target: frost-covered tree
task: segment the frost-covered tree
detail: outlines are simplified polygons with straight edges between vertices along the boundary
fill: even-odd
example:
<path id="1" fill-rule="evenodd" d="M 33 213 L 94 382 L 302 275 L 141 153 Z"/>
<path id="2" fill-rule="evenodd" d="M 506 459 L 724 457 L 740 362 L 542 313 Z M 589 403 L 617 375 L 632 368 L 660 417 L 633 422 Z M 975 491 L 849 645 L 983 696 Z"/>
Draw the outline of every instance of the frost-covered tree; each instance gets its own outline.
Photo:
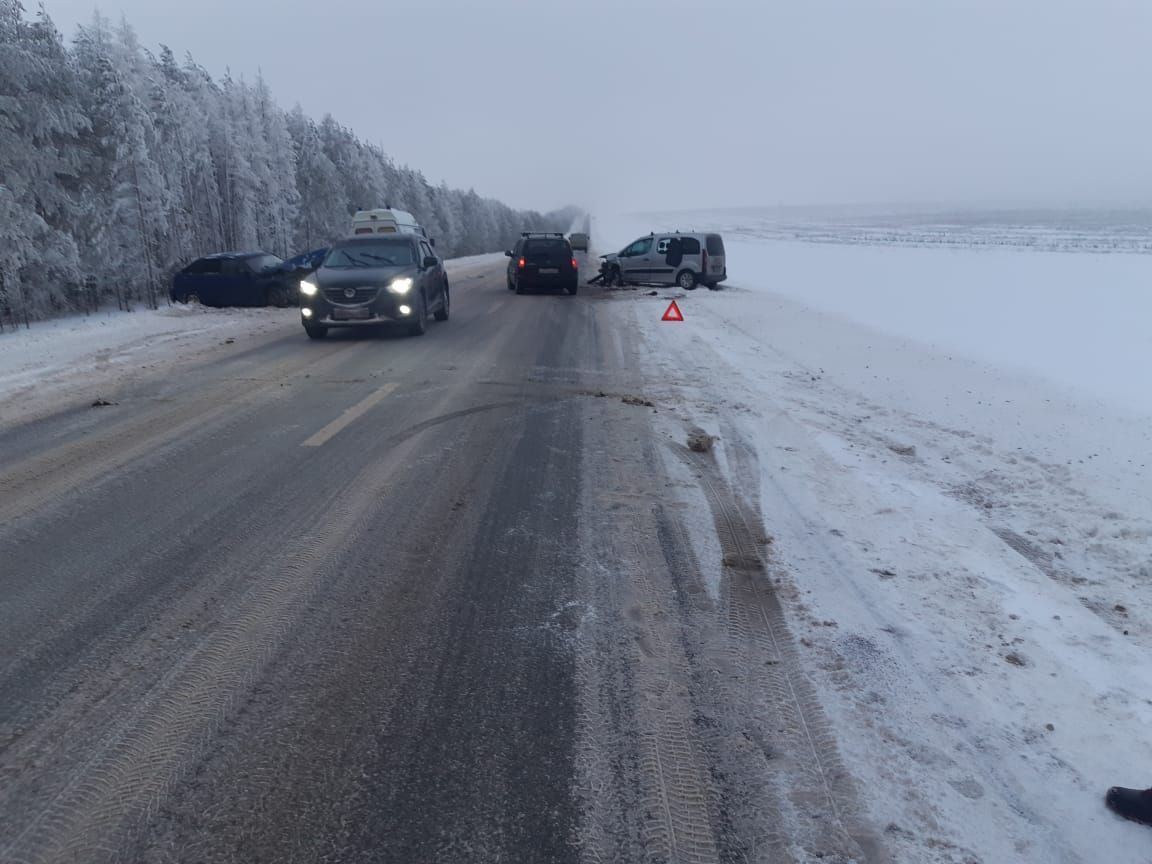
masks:
<path id="1" fill-rule="evenodd" d="M 119 283 L 133 294 L 146 298 L 155 308 L 162 289 L 161 241 L 168 228 L 168 191 L 151 148 L 156 139 L 152 116 L 131 82 L 140 77 L 135 62 L 139 50 L 130 29 L 122 26 L 115 44 L 106 20 L 96 13 L 90 26 L 80 28 L 75 41 L 75 53 L 85 90 L 85 102 L 90 128 L 86 137 L 85 218 L 75 231 L 83 241 L 84 259 L 89 271 Z"/>
<path id="2" fill-rule="evenodd" d="M 81 275 L 79 253 L 70 229 L 77 211 L 74 196 L 78 166 L 77 140 L 87 125 L 80 103 L 81 88 L 74 65 L 49 17 L 42 12 L 33 23 L 24 19 L 22 6 L 14 0 L 0 0 L 0 243 L 5 253 L 0 257 L 0 314 L 37 317 L 65 307 Z"/>
<path id="3" fill-rule="evenodd" d="M 474 193 L 431 184 L 417 168 L 396 165 L 380 144 L 367 144 L 330 115 L 315 123 L 299 107 L 285 113 L 260 75 L 250 84 L 226 74 L 219 83 L 189 55 L 181 63 L 162 45 L 157 56 L 142 48 L 127 20 L 115 26 L 98 14 L 77 30 L 69 49 L 45 12 L 29 17 L 19 0 L 0 0 L 0 247 L 0 315 L 41 317 L 85 305 L 91 295 L 80 290 L 94 282 L 105 293 L 156 304 L 165 295 L 171 273 L 198 255 L 228 249 L 261 248 L 284 256 L 322 246 L 346 234 L 352 211 L 390 205 L 411 211 L 435 238 L 442 254 L 467 254 L 503 248 L 524 228 L 565 230 L 573 223 L 569 215 L 517 211 Z"/>

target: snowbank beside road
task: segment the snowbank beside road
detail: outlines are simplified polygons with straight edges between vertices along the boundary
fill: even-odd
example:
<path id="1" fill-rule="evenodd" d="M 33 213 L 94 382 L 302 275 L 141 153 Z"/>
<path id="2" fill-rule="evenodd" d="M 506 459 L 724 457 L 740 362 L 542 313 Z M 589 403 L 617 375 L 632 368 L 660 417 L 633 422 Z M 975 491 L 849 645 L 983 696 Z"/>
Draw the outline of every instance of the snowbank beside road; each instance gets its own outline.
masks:
<path id="1" fill-rule="evenodd" d="M 31 419 L 72 403 L 108 396 L 114 389 L 135 378 L 168 370 L 176 374 L 183 365 L 211 357 L 229 340 L 249 348 L 253 340 L 268 338 L 284 331 L 285 326 L 296 321 L 295 309 L 212 309 L 193 304 L 130 312 L 111 311 L 34 323 L 31 328 L 0 334 L 0 426 Z"/>
<path id="2" fill-rule="evenodd" d="M 1145 374 L 1152 364 L 1152 255 L 1040 252 L 1011 249 L 935 249 L 850 245 L 821 242 L 736 240 L 725 237 L 730 278 L 726 286 L 766 289 L 885 332 L 914 339 L 947 353 L 956 352 L 1000 368 L 1022 370 L 1152 415 L 1152 389 Z M 609 248 L 618 248 L 647 231 L 659 228 L 629 218 L 602 221 Z"/>
<path id="3" fill-rule="evenodd" d="M 83 404 L 108 395 L 132 379 L 171 370 L 175 375 L 180 368 L 215 357 L 222 351 L 253 347 L 259 341 L 289 335 L 301 335 L 296 309 L 250 308 L 209 308 L 195 304 L 167 306 L 155 311 L 143 309 L 130 313 L 108 310 L 89 316 L 74 316 L 33 324 L 31 328 L 0 333 L 0 427 L 29 420 L 71 404 Z M 502 252 L 446 260 L 446 269 L 455 287 L 466 287 L 469 278 L 490 270 L 493 264 L 505 259 Z"/>
<path id="4" fill-rule="evenodd" d="M 718 436 L 715 458 L 761 511 L 775 551 L 773 578 L 836 733 L 839 749 L 869 800 L 873 819 L 900 862 L 1137 861 L 1148 858 L 1148 830 L 1119 822 L 1104 809 L 1101 796 L 1109 785 L 1147 785 L 1152 772 L 1152 410 L 1143 378 L 1152 364 L 1152 344 L 1131 319 L 1151 311 L 1137 284 L 1150 258 L 1117 256 L 858 247 L 729 241 L 731 284 L 724 292 L 693 291 L 679 299 L 685 324 L 659 322 L 671 290 L 656 299 L 621 291 L 640 334 L 650 398 L 675 412 L 667 433 L 682 443 L 685 426 L 698 425 Z M 610 249 L 643 233 L 633 224 L 614 236 Z"/>

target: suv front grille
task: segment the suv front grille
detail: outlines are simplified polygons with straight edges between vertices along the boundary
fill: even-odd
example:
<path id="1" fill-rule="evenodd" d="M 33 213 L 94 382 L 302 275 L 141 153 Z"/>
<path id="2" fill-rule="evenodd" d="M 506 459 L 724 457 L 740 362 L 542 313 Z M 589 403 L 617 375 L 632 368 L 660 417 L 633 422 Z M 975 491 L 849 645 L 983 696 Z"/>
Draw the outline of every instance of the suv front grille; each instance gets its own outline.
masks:
<path id="1" fill-rule="evenodd" d="M 324 288 L 325 297 L 332 303 L 350 305 L 360 304 L 372 301 L 378 294 L 380 288 L 371 286 L 359 286 L 352 289 L 353 296 L 349 297 L 346 293 L 349 289 L 343 288 Z"/>

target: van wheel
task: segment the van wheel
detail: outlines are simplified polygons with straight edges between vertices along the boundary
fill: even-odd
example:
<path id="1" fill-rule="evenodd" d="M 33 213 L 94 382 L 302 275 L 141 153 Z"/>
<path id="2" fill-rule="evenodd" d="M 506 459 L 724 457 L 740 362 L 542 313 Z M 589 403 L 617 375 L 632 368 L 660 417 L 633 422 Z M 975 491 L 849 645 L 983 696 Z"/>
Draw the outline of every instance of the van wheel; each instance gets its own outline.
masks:
<path id="1" fill-rule="evenodd" d="M 697 286 L 697 280 L 696 275 L 693 271 L 685 269 L 680 272 L 677 277 L 677 284 L 681 289 L 688 290 L 694 290 Z"/>
<path id="2" fill-rule="evenodd" d="M 267 291 L 266 300 L 266 304 L 280 308 L 287 307 L 290 302 L 289 293 L 287 288 L 280 284 L 276 284 L 269 287 Z"/>

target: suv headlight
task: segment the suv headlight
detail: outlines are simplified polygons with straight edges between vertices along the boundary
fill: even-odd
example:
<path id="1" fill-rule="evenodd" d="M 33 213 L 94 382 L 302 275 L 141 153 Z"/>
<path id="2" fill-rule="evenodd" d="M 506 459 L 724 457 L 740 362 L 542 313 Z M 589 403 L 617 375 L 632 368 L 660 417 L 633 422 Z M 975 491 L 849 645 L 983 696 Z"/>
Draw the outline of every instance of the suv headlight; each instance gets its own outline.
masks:
<path id="1" fill-rule="evenodd" d="M 318 287 L 315 283 L 308 280 L 302 280 L 299 286 L 301 294 L 311 297 L 317 294 Z"/>
<path id="2" fill-rule="evenodd" d="M 397 294 L 402 296 L 407 294 L 411 289 L 413 285 L 413 280 L 409 277 L 404 277 L 392 281 L 388 286 L 387 290 L 392 293 Z"/>

